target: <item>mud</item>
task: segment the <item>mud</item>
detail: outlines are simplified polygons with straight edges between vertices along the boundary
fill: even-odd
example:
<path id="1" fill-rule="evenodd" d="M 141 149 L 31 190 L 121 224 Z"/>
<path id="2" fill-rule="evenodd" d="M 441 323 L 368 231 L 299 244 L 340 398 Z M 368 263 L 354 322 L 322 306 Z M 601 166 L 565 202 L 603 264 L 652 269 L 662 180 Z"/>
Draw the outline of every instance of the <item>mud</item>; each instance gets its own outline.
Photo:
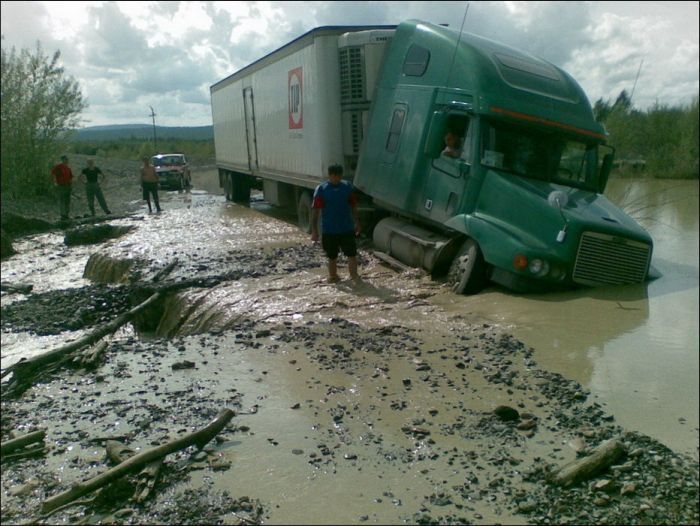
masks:
<path id="1" fill-rule="evenodd" d="M 467 312 L 452 315 L 431 300 L 445 287 L 420 273 L 399 273 L 381 265 L 365 242 L 360 251 L 363 281 L 326 284 L 323 254 L 287 225 L 203 194 L 172 207 L 159 217 L 132 216 L 116 222 L 135 229 L 130 235 L 48 261 L 55 246 L 46 235 L 26 238 L 16 258 L 36 257 L 35 270 L 4 264 L 3 271 L 32 282 L 45 271 L 64 276 L 66 285 L 2 298 L 2 335 L 53 335 L 61 341 L 86 332 L 131 307 L 140 290 L 199 278 L 201 284 L 173 293 L 161 306 L 161 317 L 150 333 L 126 326 L 110 338 L 103 361 L 93 370 L 65 368 L 44 377 L 18 399 L 2 396 L 1 439 L 39 427 L 47 428 L 45 456 L 3 460 L 1 523 L 100 524 L 371 524 L 696 524 L 698 520 L 698 463 L 641 434 L 627 431 L 578 383 L 539 367 L 532 350 L 503 329 Z M 47 517 L 39 514 L 42 501 L 106 470 L 103 440 L 114 437 L 140 452 L 205 426 L 226 406 L 237 413 L 231 423 L 200 452 L 193 447 L 168 456 L 152 497 L 139 505 L 130 500 L 136 479 L 127 477 L 103 490 L 92 503 L 76 503 Z M 586 454 L 613 436 L 624 442 L 625 458 L 593 478 L 567 489 L 547 483 L 548 472 Z M 134 264 L 122 284 L 87 282 L 65 258 L 86 262 L 95 250 L 114 260 L 129 256 Z M 183 237 L 185 223 L 197 230 L 196 239 Z M 165 277 L 161 273 L 175 257 L 179 263 Z M 3 369 L 18 358 L 3 355 Z M 164 223 L 175 229 L 174 237 L 163 233 Z M 206 229 L 215 216 L 219 228 Z"/>

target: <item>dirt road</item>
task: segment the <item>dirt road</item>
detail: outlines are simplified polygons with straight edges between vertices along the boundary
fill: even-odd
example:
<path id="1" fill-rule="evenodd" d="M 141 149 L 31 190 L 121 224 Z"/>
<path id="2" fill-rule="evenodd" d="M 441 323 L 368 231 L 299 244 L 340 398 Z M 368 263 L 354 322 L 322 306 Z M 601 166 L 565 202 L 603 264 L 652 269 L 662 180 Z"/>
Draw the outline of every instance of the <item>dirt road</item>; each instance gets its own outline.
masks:
<path id="1" fill-rule="evenodd" d="M 43 378 L 17 398 L 2 396 L 2 438 L 40 426 L 47 429 L 46 452 L 36 457 L 2 460 L 2 524 L 28 521 L 56 523 L 182 524 L 243 523 L 298 524 L 398 523 L 487 524 L 693 524 L 698 522 L 698 464 L 641 434 L 627 432 L 575 382 L 539 368 L 531 350 L 510 335 L 468 313 L 447 314 L 433 299 L 447 292 L 444 285 L 418 272 L 398 272 L 378 262 L 366 241 L 360 249 L 362 281 L 326 284 L 323 253 L 300 232 L 258 199 L 247 209 L 205 192 L 212 173 L 190 192 L 164 194 L 164 213 L 145 215 L 141 203 L 124 201 L 132 215 L 110 223 L 135 227 L 126 235 L 95 246 L 65 247 L 61 231 L 24 238 L 16 243 L 19 254 L 2 263 L 3 280 L 34 283 L 32 294 L 2 295 L 3 369 L 26 353 L 42 352 L 86 333 L 123 312 L 159 284 L 199 279 L 197 284 L 170 295 L 136 327 L 126 326 L 109 339 L 104 359 L 93 371 L 64 368 Z M 139 505 L 130 500 L 135 478 L 124 478 L 87 503 L 79 503 L 43 519 L 39 511 L 44 500 L 105 470 L 104 438 L 118 438 L 135 450 L 146 450 L 206 425 L 223 407 L 238 412 L 231 424 L 199 453 L 193 447 L 167 457 L 152 497 Z M 626 453 L 600 473 L 567 488 L 548 483 L 549 472 L 584 457 L 608 439 L 619 439 Z M 116 202 L 117 190 L 107 193 L 108 201 Z"/>

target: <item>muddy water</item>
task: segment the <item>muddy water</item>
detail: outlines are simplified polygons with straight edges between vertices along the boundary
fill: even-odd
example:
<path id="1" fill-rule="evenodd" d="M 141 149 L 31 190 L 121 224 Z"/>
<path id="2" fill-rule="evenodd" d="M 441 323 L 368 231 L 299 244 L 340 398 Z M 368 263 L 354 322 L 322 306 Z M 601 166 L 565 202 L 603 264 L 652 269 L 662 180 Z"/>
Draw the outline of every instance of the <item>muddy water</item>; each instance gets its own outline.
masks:
<path id="1" fill-rule="evenodd" d="M 653 262 L 664 276 L 644 286 L 521 297 L 493 287 L 474 297 L 457 297 L 420 272 L 398 274 L 370 258 L 362 258 L 362 283 L 326 284 L 324 266 L 295 267 L 297 252 L 318 250 L 292 225 L 274 218 L 284 216 L 256 199 L 247 209 L 206 193 L 196 178 L 193 193 L 164 195 L 165 214 L 142 216 L 136 232 L 96 247 L 64 252 L 58 240 L 27 241 L 26 252 L 1 264 L 3 273 L 46 289 L 81 285 L 83 264 L 92 251 L 147 260 L 154 271 L 178 257 L 184 264 L 172 272 L 215 274 L 217 264 L 285 247 L 287 261 L 261 278 L 252 274 L 206 291 L 189 290 L 172 299 L 159 331 L 180 338 L 167 353 L 152 359 L 157 375 L 189 386 L 187 392 L 206 398 L 208 385 L 218 396 L 235 391 L 243 393 L 245 406 L 260 405 L 256 414 L 237 416 L 236 425 L 250 425 L 249 432 L 235 435 L 224 452 L 234 467 L 217 477 L 206 471 L 192 473 L 192 485 L 230 490 L 233 495 L 250 495 L 272 504 L 268 523 L 410 522 L 430 497 L 445 491 L 479 523 L 526 523 L 527 517 L 511 514 L 512 498 L 465 488 L 465 474 L 487 481 L 519 479 L 522 467 L 500 461 L 511 456 L 528 468 L 535 457 L 562 463 L 575 457 L 568 431 L 555 432 L 551 407 L 538 405 L 532 377 L 519 389 L 488 381 L 477 371 L 493 366 L 472 328 L 510 332 L 535 350 L 534 359 L 539 367 L 581 382 L 622 426 L 655 437 L 678 451 L 697 455 L 698 363 L 698 226 L 697 183 L 636 183 L 617 198 L 648 227 L 657 243 Z M 501 403 L 533 412 L 543 423 L 534 440 L 511 442 L 475 433 L 482 415 Z M 110 384 L 118 396 L 155 380 L 138 360 L 129 360 L 135 381 Z M 12 347 L 3 333 L 2 364 L 30 350 L 30 338 L 18 334 Z M 423 419 L 432 439 L 410 437 L 400 429 Z M 271 325 L 270 336 L 259 330 L 252 339 L 239 324 L 250 320 Z M 197 364 L 197 370 L 174 374 L 170 365 L 183 357 Z M 387 346 L 376 353 L 366 334 L 373 334 Z M 470 365 L 455 362 L 468 347 L 474 360 Z M 232 329 L 220 336 L 196 336 L 207 329 Z M 352 350 L 353 358 L 341 361 L 332 349 Z M 463 513 L 463 508 L 437 506 L 435 513 Z M 515 377 L 519 382 L 531 373 L 527 361 Z M 432 367 L 429 374 L 416 368 L 423 359 Z M 390 339 L 378 331 L 400 327 Z M 131 334 L 116 336 L 128 349 Z M 356 325 L 341 326 L 337 318 Z M 51 282 L 41 283 L 48 270 Z M 53 250 L 63 254 L 50 260 Z M 54 346 L 47 338 L 40 345 Z"/>
<path id="2" fill-rule="evenodd" d="M 585 290 L 554 294 L 516 295 L 494 286 L 476 297 L 458 297 L 446 291 L 433 291 L 432 303 L 453 314 L 463 313 L 493 323 L 509 331 L 536 351 L 535 358 L 541 366 L 573 379 L 590 389 L 599 402 L 616 417 L 616 421 L 623 426 L 652 436 L 675 450 L 698 457 L 699 372 L 698 303 L 698 181 L 612 180 L 605 194 L 650 231 L 655 244 L 652 265 L 662 276 L 642 285 Z M 401 281 L 393 286 L 406 286 Z M 267 212 L 260 204 L 257 209 Z"/>

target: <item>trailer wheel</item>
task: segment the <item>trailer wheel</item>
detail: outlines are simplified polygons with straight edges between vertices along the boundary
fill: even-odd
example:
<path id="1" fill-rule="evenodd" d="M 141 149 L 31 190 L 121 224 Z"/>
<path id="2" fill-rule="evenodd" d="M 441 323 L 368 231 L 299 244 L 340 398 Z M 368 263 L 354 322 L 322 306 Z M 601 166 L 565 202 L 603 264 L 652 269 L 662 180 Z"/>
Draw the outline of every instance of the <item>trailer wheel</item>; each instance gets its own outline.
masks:
<path id="1" fill-rule="evenodd" d="M 486 264 L 478 244 L 472 238 L 467 238 L 462 245 L 459 251 L 453 261 L 448 272 L 447 279 L 455 293 L 468 295 L 477 293 L 484 288 L 487 282 Z"/>
<path id="2" fill-rule="evenodd" d="M 312 200 L 310 192 L 305 191 L 300 194 L 297 209 L 297 213 L 298 225 L 301 230 L 307 233 L 311 233 L 311 222 L 312 212 L 311 208 Z"/>

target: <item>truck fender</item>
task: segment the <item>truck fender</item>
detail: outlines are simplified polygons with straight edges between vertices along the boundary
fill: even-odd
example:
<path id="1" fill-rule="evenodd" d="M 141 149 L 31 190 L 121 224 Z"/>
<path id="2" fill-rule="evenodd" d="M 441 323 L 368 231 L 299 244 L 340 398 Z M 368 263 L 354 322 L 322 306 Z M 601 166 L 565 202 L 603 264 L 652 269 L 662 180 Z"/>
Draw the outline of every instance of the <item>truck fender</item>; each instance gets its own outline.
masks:
<path id="1" fill-rule="evenodd" d="M 503 267 L 510 267 L 513 254 L 520 250 L 525 240 L 520 235 L 504 225 L 499 225 L 497 219 L 491 220 L 485 217 L 476 216 L 471 214 L 460 214 L 453 217 L 445 223 L 446 227 L 461 233 L 472 239 L 478 244 L 485 262 L 491 265 Z"/>

